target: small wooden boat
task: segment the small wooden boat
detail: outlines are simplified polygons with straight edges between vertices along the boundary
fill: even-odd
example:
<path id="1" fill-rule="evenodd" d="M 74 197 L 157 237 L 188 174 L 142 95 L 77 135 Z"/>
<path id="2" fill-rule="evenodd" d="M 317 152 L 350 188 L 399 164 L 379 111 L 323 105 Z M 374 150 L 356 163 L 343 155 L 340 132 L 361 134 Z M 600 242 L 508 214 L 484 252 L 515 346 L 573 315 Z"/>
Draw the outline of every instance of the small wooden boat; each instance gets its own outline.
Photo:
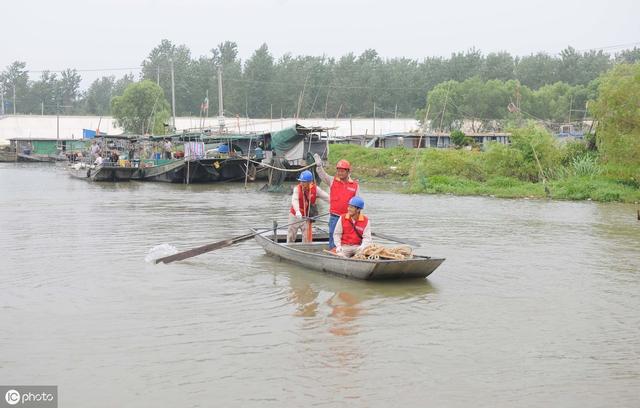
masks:
<path id="1" fill-rule="evenodd" d="M 256 233 L 265 232 L 255 236 L 255 240 L 262 246 L 266 253 L 296 264 L 312 269 L 356 279 L 371 280 L 416 278 L 426 278 L 446 259 L 442 258 L 436 258 L 420 255 L 413 255 L 412 259 L 400 260 L 361 260 L 338 257 L 324 252 L 327 247 L 328 238 L 327 234 L 312 243 L 286 243 L 286 234 L 278 233 L 274 241 L 274 232 L 265 228 L 251 230 Z"/>
<path id="2" fill-rule="evenodd" d="M 117 166 L 107 162 L 98 166 L 89 166 L 82 163 L 77 163 L 68 167 L 68 172 L 70 176 L 90 181 L 105 182 L 129 181 L 138 168 Z"/>
<path id="3" fill-rule="evenodd" d="M 17 156 L 17 161 L 22 162 L 35 162 L 39 163 L 48 162 L 54 162 L 57 160 L 55 157 L 47 155 L 30 154 L 18 153 Z"/>
<path id="4" fill-rule="evenodd" d="M 8 150 L 2 149 L 0 149 L 0 162 L 13 162 L 17 161 L 17 157 L 16 153 Z"/>

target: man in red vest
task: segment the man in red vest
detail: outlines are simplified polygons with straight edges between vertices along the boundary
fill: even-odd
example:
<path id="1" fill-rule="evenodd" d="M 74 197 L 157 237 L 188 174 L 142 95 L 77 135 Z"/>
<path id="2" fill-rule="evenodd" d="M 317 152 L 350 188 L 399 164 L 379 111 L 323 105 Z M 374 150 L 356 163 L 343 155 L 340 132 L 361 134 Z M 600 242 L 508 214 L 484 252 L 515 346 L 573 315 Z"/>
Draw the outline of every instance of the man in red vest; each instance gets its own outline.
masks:
<path id="1" fill-rule="evenodd" d="M 330 186 L 330 195 L 329 244 L 329 248 L 332 249 L 336 247 L 333 237 L 336 226 L 341 215 L 346 214 L 349 201 L 352 197 L 359 196 L 359 186 L 357 181 L 350 178 L 351 167 L 349 162 L 345 160 L 339 160 L 336 166 L 336 173 L 335 177 L 329 176 L 325 171 L 322 165 L 322 161 L 319 155 L 315 154 L 314 158 L 318 175 L 323 182 Z"/>
<path id="2" fill-rule="evenodd" d="M 372 243 L 372 237 L 370 223 L 368 218 L 361 211 L 364 207 L 364 201 L 357 196 L 350 199 L 348 206 L 348 212 L 340 217 L 335 229 L 333 236 L 336 247 L 335 251 L 337 255 L 345 257 L 351 257 Z"/>
<path id="3" fill-rule="evenodd" d="M 300 175 L 298 179 L 300 183 L 294 188 L 291 200 L 291 205 L 289 213 L 289 224 L 287 235 L 287 243 L 295 242 L 298 230 L 301 230 L 303 242 L 311 242 L 311 237 L 309 228 L 311 223 L 303 219 L 303 217 L 309 217 L 309 211 L 312 205 L 316 205 L 316 199 L 319 198 L 325 201 L 329 201 L 329 195 L 313 183 L 313 175 L 310 170 L 305 170 Z"/>

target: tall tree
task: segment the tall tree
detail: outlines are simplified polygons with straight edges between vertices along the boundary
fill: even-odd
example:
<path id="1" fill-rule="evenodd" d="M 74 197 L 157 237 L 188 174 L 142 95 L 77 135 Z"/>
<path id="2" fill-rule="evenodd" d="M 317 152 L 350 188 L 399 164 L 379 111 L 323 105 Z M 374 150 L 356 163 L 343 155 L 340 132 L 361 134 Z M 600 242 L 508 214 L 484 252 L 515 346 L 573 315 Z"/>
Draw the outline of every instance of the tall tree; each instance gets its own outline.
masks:
<path id="1" fill-rule="evenodd" d="M 447 67 L 450 74 L 450 79 L 452 79 L 460 82 L 479 74 L 483 59 L 481 52 L 475 48 L 471 48 L 464 53 L 460 52 L 452 54 L 448 62 Z"/>
<path id="2" fill-rule="evenodd" d="M 269 109 L 272 92 L 273 69 L 273 58 L 269 52 L 267 45 L 263 43 L 252 55 L 245 63 L 244 79 L 247 81 L 248 85 L 246 89 L 245 101 L 246 105 L 245 109 L 250 117 L 264 117 Z"/>
<path id="3" fill-rule="evenodd" d="M 615 60 L 619 63 L 634 63 L 640 61 L 640 47 L 634 47 L 633 49 L 629 49 L 621 51 L 616 55 Z"/>
<path id="4" fill-rule="evenodd" d="M 590 106 L 598 121 L 597 140 L 598 150 L 602 152 L 606 160 L 613 163 L 630 164 L 637 164 L 640 156 L 640 91 L 640 62 L 633 64 L 620 64 L 603 76 L 600 81 L 598 98 Z"/>
<path id="5" fill-rule="evenodd" d="M 0 75 L 0 92 L 3 92 L 5 100 L 5 113 L 13 113 L 14 109 L 18 113 L 24 113 L 27 111 L 22 105 L 28 103 L 29 86 L 28 81 L 29 77 L 26 68 L 26 62 L 15 61 L 4 70 Z M 14 94 L 15 96 L 15 107 L 14 104 Z"/>
<path id="6" fill-rule="evenodd" d="M 506 81 L 515 78 L 514 67 L 514 59 L 508 52 L 501 52 L 499 53 L 490 53 L 485 58 L 481 70 L 480 77 L 484 80 L 498 79 L 499 80 Z"/>
<path id="7" fill-rule="evenodd" d="M 57 74 L 47 71 L 43 71 L 39 79 L 31 84 L 31 88 L 30 97 L 25 107 L 27 111 L 31 113 L 40 112 L 47 114 L 55 114 L 60 113 L 59 106 L 61 105 L 59 84 Z"/>
<path id="8" fill-rule="evenodd" d="M 58 86 L 59 90 L 59 101 L 60 105 L 71 106 L 74 108 L 80 93 L 79 89 L 82 78 L 75 69 L 67 69 L 62 71 L 60 77 Z"/>
<path id="9" fill-rule="evenodd" d="M 115 76 L 104 76 L 101 78 L 97 79 L 91 84 L 84 97 L 85 107 L 86 112 L 95 115 L 109 115 L 110 113 L 111 98 L 115 83 Z"/>
<path id="10" fill-rule="evenodd" d="M 135 81 L 134 75 L 131 73 L 123 75 L 124 76 L 119 79 L 115 81 L 111 97 L 119 96 L 123 94 L 129 85 L 133 84 Z"/>
<path id="11" fill-rule="evenodd" d="M 242 80 L 242 63 L 238 56 L 238 50 L 236 42 L 224 41 L 211 51 L 213 55 L 213 63 L 216 67 L 222 67 L 223 89 L 223 106 L 225 111 L 225 115 L 232 116 L 243 114 L 245 108 L 244 99 L 246 83 Z M 217 90 L 214 94 L 214 98 L 209 98 L 213 101 L 216 111 L 219 107 L 218 102 Z M 218 89 L 217 82 L 212 89 Z"/>
<path id="12" fill-rule="evenodd" d="M 524 57 L 515 61 L 516 68 L 515 69 L 516 79 L 522 84 L 533 89 L 537 89 L 545 85 L 551 84 L 558 81 L 559 61 L 545 53 L 537 53 L 537 54 Z"/>
<path id="13" fill-rule="evenodd" d="M 190 49 L 185 45 L 176 46 L 169 40 L 163 39 L 160 44 L 153 49 L 142 63 L 142 78 L 153 82 L 157 82 L 159 72 L 159 84 L 162 88 L 167 98 L 171 100 L 171 64 L 173 61 L 174 72 L 176 111 L 179 115 L 197 114 L 201 98 L 201 94 L 200 90 L 196 91 L 192 85 L 192 73 L 191 66 L 192 62 Z"/>
<path id="14" fill-rule="evenodd" d="M 151 81 L 147 80 L 129 85 L 126 89 L 123 95 L 113 98 L 111 104 L 111 110 L 118 126 L 123 127 L 127 133 L 140 134 L 152 133 L 157 134 L 163 134 L 163 124 L 169 117 L 169 105 L 165 98 L 162 90 L 158 85 Z"/>

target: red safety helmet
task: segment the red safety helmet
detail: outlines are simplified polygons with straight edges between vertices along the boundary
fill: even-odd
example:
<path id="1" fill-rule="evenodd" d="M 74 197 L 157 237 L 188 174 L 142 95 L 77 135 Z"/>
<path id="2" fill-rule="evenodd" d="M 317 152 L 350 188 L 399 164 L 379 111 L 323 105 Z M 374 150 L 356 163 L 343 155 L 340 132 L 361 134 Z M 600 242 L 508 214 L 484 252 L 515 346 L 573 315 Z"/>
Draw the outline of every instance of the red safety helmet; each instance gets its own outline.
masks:
<path id="1" fill-rule="evenodd" d="M 336 165 L 336 169 L 340 169 L 351 170 L 351 168 L 350 163 L 346 160 L 339 160 Z"/>

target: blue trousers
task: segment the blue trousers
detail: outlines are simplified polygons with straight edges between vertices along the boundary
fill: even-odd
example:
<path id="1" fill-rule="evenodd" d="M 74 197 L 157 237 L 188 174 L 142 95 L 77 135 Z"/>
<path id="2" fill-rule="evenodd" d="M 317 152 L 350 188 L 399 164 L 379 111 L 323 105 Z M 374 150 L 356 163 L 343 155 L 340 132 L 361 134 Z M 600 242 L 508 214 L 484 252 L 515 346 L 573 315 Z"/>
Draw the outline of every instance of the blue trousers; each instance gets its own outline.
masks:
<path id="1" fill-rule="evenodd" d="M 330 214 L 329 223 L 329 249 L 333 249 L 336 246 L 334 242 L 333 236 L 336 225 L 340 218 L 340 216 L 332 214 Z"/>

